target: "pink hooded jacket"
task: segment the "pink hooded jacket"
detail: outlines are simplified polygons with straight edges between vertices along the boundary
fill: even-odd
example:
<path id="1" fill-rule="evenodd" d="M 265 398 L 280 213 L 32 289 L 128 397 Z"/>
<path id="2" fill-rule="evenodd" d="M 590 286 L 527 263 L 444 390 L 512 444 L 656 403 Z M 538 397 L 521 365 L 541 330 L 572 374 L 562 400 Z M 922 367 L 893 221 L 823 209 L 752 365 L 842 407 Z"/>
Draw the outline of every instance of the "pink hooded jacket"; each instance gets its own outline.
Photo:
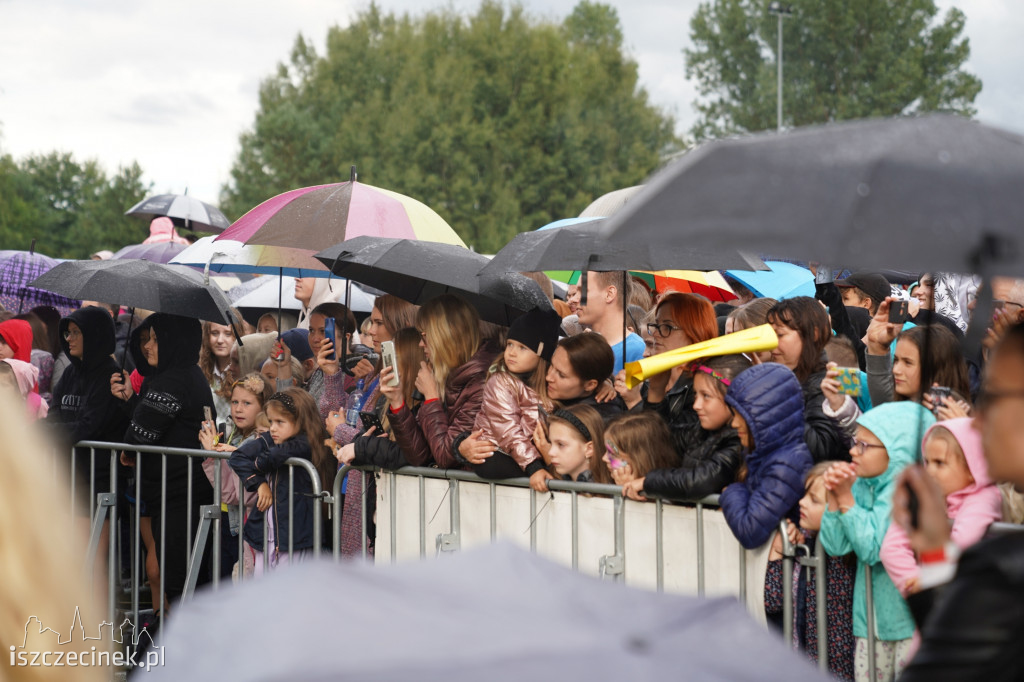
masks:
<path id="1" fill-rule="evenodd" d="M 988 475 L 987 466 L 982 449 L 981 434 L 973 427 L 971 418 L 957 418 L 936 423 L 926 432 L 925 441 L 935 427 L 943 427 L 950 431 L 960 445 L 974 482 L 966 487 L 947 496 L 947 515 L 953 521 L 951 538 L 960 549 L 966 549 L 982 538 L 990 524 L 1001 519 L 1002 498 L 999 490 Z M 918 577 L 920 570 L 906 534 L 898 524 L 891 522 L 882 545 L 880 558 L 894 584 L 905 597 L 907 593 L 906 586 L 908 580 Z"/>
<path id="2" fill-rule="evenodd" d="M 159 217 L 152 220 L 150 226 L 150 236 L 141 243 L 148 244 L 170 242 L 187 245 L 189 244 L 188 240 L 178 235 L 171 219 L 166 217 Z"/>
<path id="3" fill-rule="evenodd" d="M 11 366 L 18 385 L 19 392 L 25 400 L 30 419 L 34 420 L 45 418 L 48 413 L 48 406 L 46 402 L 34 389 L 38 380 L 39 370 L 30 363 L 15 359 L 2 360 Z"/>

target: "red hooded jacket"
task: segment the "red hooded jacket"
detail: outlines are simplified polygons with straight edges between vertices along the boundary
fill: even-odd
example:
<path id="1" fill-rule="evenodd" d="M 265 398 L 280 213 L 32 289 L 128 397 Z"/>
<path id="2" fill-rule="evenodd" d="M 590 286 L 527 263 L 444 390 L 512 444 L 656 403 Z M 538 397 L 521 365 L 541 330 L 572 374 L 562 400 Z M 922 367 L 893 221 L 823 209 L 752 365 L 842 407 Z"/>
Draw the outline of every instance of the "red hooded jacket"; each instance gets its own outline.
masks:
<path id="1" fill-rule="evenodd" d="M 24 320 L 11 319 L 0 323 L 0 336 L 6 344 L 13 350 L 15 359 L 31 363 L 31 353 L 33 341 L 33 334 L 30 324 Z"/>

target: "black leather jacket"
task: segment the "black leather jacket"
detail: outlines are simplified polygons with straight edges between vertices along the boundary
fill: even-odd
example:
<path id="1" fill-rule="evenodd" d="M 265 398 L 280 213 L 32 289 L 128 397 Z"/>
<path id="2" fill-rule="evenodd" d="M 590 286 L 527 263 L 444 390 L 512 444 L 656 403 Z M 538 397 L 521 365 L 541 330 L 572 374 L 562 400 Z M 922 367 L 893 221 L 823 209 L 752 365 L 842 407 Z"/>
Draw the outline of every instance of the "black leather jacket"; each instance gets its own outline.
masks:
<path id="1" fill-rule="evenodd" d="M 908 602 L 921 630 L 922 640 L 917 654 L 901 678 L 901 682 L 951 680 L 1018 680 L 1024 677 L 1024 533 L 984 539 L 961 556 L 955 578 L 948 584 L 910 596 Z"/>

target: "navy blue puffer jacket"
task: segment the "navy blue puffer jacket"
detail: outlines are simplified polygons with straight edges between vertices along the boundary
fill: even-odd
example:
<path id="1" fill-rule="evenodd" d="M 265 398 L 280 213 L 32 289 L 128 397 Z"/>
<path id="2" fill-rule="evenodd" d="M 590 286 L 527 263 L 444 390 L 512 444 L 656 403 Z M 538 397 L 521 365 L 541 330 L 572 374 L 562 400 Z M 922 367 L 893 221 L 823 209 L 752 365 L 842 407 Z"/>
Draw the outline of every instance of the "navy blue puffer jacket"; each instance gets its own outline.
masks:
<path id="1" fill-rule="evenodd" d="M 731 484 L 721 493 L 720 502 L 728 524 L 741 544 L 748 549 L 759 547 L 769 539 L 781 520 L 790 514 L 803 494 L 805 475 L 812 465 L 812 459 L 804 439 L 804 404 L 801 386 L 795 375 L 780 363 L 766 363 L 743 371 L 731 382 L 725 401 L 745 420 L 753 445 L 753 451 L 746 456 L 747 476 L 745 482 Z"/>

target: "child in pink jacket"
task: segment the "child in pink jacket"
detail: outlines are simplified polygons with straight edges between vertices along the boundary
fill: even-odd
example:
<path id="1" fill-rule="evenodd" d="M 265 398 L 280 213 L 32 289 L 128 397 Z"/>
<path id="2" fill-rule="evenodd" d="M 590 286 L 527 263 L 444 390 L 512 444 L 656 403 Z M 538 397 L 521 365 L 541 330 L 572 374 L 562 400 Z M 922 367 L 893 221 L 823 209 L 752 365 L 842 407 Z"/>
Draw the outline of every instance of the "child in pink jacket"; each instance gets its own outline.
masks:
<path id="1" fill-rule="evenodd" d="M 936 423 L 926 433 L 922 448 L 926 469 L 939 485 L 946 496 L 947 515 L 952 522 L 952 540 L 962 550 L 980 540 L 991 523 L 1001 519 L 1001 493 L 988 475 L 979 432 L 973 427 L 971 418 L 957 418 Z M 920 567 L 903 529 L 896 522 L 889 525 L 879 556 L 893 582 L 903 596 L 918 591 Z"/>

